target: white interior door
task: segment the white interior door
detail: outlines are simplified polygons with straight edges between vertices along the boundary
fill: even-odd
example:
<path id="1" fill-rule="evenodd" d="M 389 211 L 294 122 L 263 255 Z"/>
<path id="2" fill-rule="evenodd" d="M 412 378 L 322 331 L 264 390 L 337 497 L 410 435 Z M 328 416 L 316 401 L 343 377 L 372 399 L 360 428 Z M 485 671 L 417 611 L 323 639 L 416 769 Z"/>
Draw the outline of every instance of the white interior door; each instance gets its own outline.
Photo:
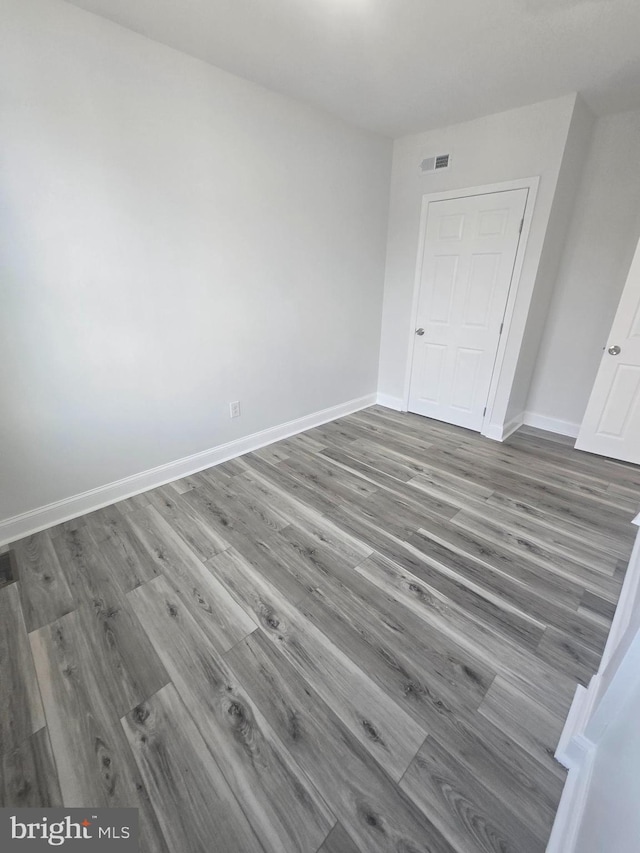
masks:
<path id="1" fill-rule="evenodd" d="M 639 242 L 604 352 L 576 444 L 578 449 L 640 464 L 640 246 Z"/>
<path id="2" fill-rule="evenodd" d="M 518 189 L 432 202 L 428 208 L 408 406 L 410 411 L 480 431 L 488 396 L 522 225 L 528 189 Z"/>

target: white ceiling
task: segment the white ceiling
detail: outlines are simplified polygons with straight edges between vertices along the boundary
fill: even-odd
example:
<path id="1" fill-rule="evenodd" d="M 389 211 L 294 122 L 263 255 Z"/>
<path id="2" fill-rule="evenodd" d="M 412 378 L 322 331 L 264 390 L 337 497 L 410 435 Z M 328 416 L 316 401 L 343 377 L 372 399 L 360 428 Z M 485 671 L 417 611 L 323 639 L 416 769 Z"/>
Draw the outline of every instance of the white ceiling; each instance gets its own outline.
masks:
<path id="1" fill-rule="evenodd" d="M 598 114 L 640 107 L 640 0 L 67 0 L 74 4 L 224 69 L 332 113 L 356 125 L 391 136 L 433 128 L 578 91 Z"/>

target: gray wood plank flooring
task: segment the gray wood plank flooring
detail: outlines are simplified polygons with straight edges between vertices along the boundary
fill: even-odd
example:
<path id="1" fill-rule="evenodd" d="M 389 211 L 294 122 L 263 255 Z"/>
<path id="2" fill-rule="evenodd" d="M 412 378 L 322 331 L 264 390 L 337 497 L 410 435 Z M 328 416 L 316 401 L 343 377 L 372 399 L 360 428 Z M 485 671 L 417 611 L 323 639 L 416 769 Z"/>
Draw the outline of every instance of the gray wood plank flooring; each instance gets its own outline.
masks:
<path id="1" fill-rule="evenodd" d="M 334 822 L 332 813 L 277 738 L 259 710 L 236 679 L 232 671 L 216 651 L 163 577 L 138 589 L 132 596 L 135 610 L 161 656 L 182 701 L 199 727 L 205 742 L 216 759 L 244 812 L 252 816 L 252 823 L 265 850 L 271 853 L 314 853 Z"/>
<path id="2" fill-rule="evenodd" d="M 358 849 L 346 832 L 340 823 L 337 823 L 325 840 L 318 853 L 358 853 Z"/>
<path id="3" fill-rule="evenodd" d="M 16 748 L 26 739 L 45 726 L 44 713 L 32 657 L 30 653 L 29 642 L 20 602 L 17 584 L 12 584 L 0 589 L 0 755 Z"/>
<path id="4" fill-rule="evenodd" d="M 47 730 L 44 726 L 34 734 L 21 742 L 15 749 L 4 752 L 0 758 L 0 803 L 9 804 L 17 808 L 27 808 L 54 807 L 63 805 L 55 763 Z"/>
<path id="5" fill-rule="evenodd" d="M 219 767 L 208 749 L 196 724 L 186 709 L 173 685 L 168 685 L 124 717 L 121 722 L 145 783 L 156 808 L 161 827 L 170 850 L 197 853 L 208 849 L 241 853 L 260 853 L 263 849 L 248 820 L 231 791 Z"/>
<path id="6" fill-rule="evenodd" d="M 577 452 L 566 439 L 525 427 L 500 446 L 466 430 L 376 406 L 14 543 L 18 581 L 0 590 L 0 805 L 134 806 L 140 809 L 141 851 L 189 853 L 542 853 L 546 844 L 566 775 L 552 756 L 577 684 L 587 683 L 602 654 L 636 531 L 630 523 L 640 506 L 640 468 Z"/>

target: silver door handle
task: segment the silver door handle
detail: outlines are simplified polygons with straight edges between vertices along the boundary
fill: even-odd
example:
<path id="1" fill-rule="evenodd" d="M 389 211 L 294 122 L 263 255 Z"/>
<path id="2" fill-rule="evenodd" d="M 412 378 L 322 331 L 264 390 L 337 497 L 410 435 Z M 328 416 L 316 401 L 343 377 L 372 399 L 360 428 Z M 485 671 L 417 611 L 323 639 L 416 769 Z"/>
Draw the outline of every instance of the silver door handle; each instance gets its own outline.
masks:
<path id="1" fill-rule="evenodd" d="M 620 346 L 616 345 L 612 345 L 607 350 L 610 355 L 615 355 L 613 356 L 620 354 L 621 350 Z"/>
<path id="2" fill-rule="evenodd" d="M 418 328 L 417 330 L 416 328 L 415 334 L 419 336 L 423 336 L 425 332 L 424 333 L 424 328 Z"/>

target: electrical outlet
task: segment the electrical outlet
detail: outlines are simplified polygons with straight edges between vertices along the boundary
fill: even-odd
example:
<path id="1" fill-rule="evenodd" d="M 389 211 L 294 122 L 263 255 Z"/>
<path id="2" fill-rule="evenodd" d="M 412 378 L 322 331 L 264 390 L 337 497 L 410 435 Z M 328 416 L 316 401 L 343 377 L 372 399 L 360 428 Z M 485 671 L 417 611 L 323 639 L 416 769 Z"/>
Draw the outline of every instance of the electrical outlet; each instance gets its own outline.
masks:
<path id="1" fill-rule="evenodd" d="M 236 418 L 240 416 L 240 401 L 234 401 L 229 404 L 229 412 L 230 418 Z"/>

